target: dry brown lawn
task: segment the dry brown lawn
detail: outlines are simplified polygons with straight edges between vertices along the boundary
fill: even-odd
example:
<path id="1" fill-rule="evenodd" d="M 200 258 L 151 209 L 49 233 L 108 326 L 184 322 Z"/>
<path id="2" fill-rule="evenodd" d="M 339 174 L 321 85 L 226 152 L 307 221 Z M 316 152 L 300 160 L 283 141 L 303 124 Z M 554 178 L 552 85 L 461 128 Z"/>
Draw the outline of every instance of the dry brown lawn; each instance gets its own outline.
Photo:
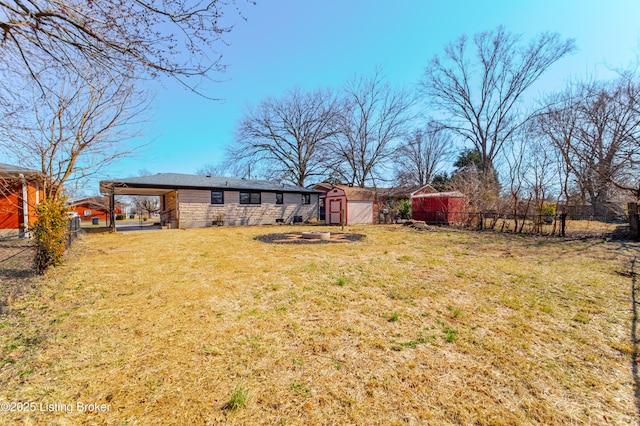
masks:
<path id="1" fill-rule="evenodd" d="M 37 279 L 37 287 L 15 300 L 9 313 L 0 317 L 0 403 L 34 402 L 28 410 L 0 413 L 0 423 L 35 424 L 193 425 L 204 424 L 505 424 L 635 424 L 637 420 L 634 329 L 630 262 L 640 249 L 637 243 L 596 240 L 565 240 L 438 229 L 427 233 L 395 226 L 350 227 L 347 231 L 367 235 L 363 241 L 322 245 L 275 245 L 253 240 L 258 235 L 282 231 L 281 227 L 216 228 L 88 235 L 76 242 L 64 265 Z M 79 411 L 76 404 L 107 404 L 104 411 Z M 287 227 L 300 232 L 305 227 Z"/>
<path id="2" fill-rule="evenodd" d="M 33 271 L 33 249 L 31 241 L 22 239 L 4 238 L 0 237 L 0 315 L 5 312 L 7 308 L 19 294 L 27 290 L 32 284 L 35 273 Z"/>

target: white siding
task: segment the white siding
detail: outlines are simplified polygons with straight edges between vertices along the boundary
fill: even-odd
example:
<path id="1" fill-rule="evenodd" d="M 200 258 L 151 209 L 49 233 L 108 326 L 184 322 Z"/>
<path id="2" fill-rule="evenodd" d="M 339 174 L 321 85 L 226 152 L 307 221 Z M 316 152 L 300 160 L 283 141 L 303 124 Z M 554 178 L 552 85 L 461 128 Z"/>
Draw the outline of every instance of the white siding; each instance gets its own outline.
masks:
<path id="1" fill-rule="evenodd" d="M 369 201 L 348 201 L 348 222 L 350 225 L 355 224 L 369 224 L 373 223 L 373 203 Z"/>

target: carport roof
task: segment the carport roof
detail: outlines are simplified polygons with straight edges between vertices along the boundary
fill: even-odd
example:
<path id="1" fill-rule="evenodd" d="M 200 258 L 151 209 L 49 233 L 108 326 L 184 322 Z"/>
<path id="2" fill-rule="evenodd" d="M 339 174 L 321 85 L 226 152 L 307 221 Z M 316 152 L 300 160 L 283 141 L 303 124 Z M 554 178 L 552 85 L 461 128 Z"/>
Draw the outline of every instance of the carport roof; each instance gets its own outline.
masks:
<path id="1" fill-rule="evenodd" d="M 160 195 L 177 189 L 240 190 L 274 192 L 317 193 L 321 192 L 312 189 L 263 180 L 244 179 L 236 178 L 172 173 L 161 173 L 157 175 L 100 181 L 100 192 L 106 195 L 111 193 L 112 189 L 116 195 Z"/>

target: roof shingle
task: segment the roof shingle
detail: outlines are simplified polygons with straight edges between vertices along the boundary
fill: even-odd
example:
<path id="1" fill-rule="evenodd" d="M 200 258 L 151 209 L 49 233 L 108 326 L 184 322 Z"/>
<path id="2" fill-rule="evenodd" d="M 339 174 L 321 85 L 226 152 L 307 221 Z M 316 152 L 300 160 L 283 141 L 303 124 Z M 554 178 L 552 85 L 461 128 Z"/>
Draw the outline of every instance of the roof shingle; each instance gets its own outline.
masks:
<path id="1" fill-rule="evenodd" d="M 281 192 L 314 193 L 320 192 L 315 190 L 307 188 L 279 183 L 271 181 L 225 177 L 169 173 L 160 173 L 155 175 L 120 179 L 106 180 L 100 182 L 101 188 L 109 187 L 152 188 L 195 189 L 214 189 L 237 190 Z"/>

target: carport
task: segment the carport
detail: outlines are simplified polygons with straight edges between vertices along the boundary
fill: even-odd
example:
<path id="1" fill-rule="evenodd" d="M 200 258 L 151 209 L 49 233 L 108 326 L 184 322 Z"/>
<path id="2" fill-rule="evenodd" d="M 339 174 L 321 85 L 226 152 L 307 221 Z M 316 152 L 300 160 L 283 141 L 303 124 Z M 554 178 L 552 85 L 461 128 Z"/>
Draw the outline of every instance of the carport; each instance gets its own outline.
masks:
<path id="1" fill-rule="evenodd" d="M 153 186 L 147 183 L 134 182 L 136 178 L 113 181 L 100 181 L 100 193 L 109 197 L 109 210 L 110 214 L 109 227 L 112 231 L 115 231 L 115 195 L 136 196 L 158 196 L 160 199 L 160 219 L 161 225 L 169 226 L 176 229 L 178 225 L 178 217 L 176 209 L 175 197 L 176 189 L 162 185 Z"/>

